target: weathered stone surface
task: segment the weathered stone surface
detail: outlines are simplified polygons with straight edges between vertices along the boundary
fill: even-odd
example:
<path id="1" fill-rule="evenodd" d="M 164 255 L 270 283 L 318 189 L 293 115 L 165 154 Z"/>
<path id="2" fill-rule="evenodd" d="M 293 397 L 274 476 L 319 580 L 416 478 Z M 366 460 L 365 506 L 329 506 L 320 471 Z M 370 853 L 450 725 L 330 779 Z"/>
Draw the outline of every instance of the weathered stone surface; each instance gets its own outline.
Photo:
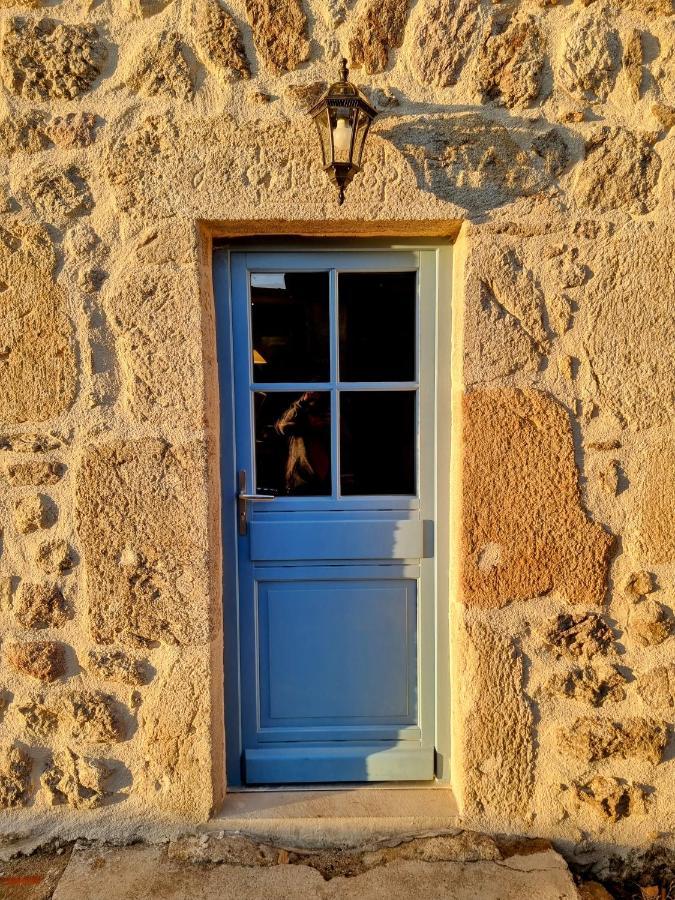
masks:
<path id="1" fill-rule="evenodd" d="M 379 132 L 404 153 L 424 190 L 428 190 L 440 199 L 446 199 L 467 209 L 493 209 L 517 197 L 529 196 L 549 185 L 551 180 L 544 162 L 532 146 L 534 135 L 531 128 L 522 137 L 530 149 L 523 149 L 504 125 L 471 113 L 463 113 L 447 116 L 410 117 L 391 126 L 381 128 Z"/>
<path id="2" fill-rule="evenodd" d="M 60 437 L 53 433 L 44 434 L 32 433 L 17 433 L 10 435 L 0 435 L 0 449 L 5 449 L 20 453 L 41 453 L 56 449 L 62 446 L 63 441 Z"/>
<path id="3" fill-rule="evenodd" d="M 419 4 L 412 27 L 412 35 L 409 54 L 409 61 L 414 73 L 423 84 L 439 87 L 454 86 L 473 47 L 480 37 L 480 5 L 478 0 L 427 0 Z"/>
<path id="4" fill-rule="evenodd" d="M 658 666 L 638 676 L 638 692 L 645 703 L 658 709 L 673 709 L 675 705 L 675 664 Z"/>
<path id="5" fill-rule="evenodd" d="M 123 4 L 127 10 L 133 17 L 138 19 L 147 18 L 163 11 L 173 0 L 123 0 Z"/>
<path id="6" fill-rule="evenodd" d="M 193 85 L 191 73 L 183 51 L 183 45 L 180 35 L 172 31 L 167 31 L 156 37 L 139 52 L 132 64 L 132 70 L 127 80 L 127 84 L 132 91 L 144 97 L 160 96 L 185 101 L 191 100 L 193 96 Z"/>
<path id="7" fill-rule="evenodd" d="M 4 750 L 0 754 L 0 807 L 4 808 L 20 806 L 26 804 L 30 783 L 30 777 L 32 769 L 32 761 L 26 753 L 18 747 L 14 746 Z"/>
<path id="8" fill-rule="evenodd" d="M 633 814 L 644 814 L 646 810 L 646 795 L 644 790 L 638 785 L 626 783 L 616 778 L 597 776 L 587 782 L 573 785 L 576 798 L 580 804 L 588 806 L 604 819 L 609 821 L 614 822 Z"/>
<path id="9" fill-rule="evenodd" d="M 53 485 L 59 482 L 64 472 L 64 465 L 54 462 L 33 461 L 7 464 L 4 470 L 4 474 L 9 484 L 16 487 Z"/>
<path id="10" fill-rule="evenodd" d="M 210 814 L 213 786 L 211 782 L 213 744 L 209 692 L 203 689 L 209 678 L 207 658 L 198 651 L 183 648 L 144 692 L 144 701 L 139 711 L 139 727 L 144 764 L 137 788 L 153 806 L 166 811 L 177 811 L 194 819 L 204 818 Z M 202 740 L 194 740 L 194 733 L 202 734 Z M 166 699 L 170 695 L 171 703 L 167 704 Z"/>
<path id="11" fill-rule="evenodd" d="M 90 650 L 88 656 L 87 668 L 90 672 L 99 678 L 134 686 L 141 685 L 147 682 L 146 668 L 141 661 L 120 650 Z"/>
<path id="12" fill-rule="evenodd" d="M 625 583 L 624 590 L 627 595 L 633 599 L 638 599 L 653 592 L 655 588 L 655 581 L 652 573 L 643 570 L 629 574 Z"/>
<path id="13" fill-rule="evenodd" d="M 53 523 L 52 511 L 49 500 L 45 495 L 38 494 L 22 497 L 15 501 L 14 510 L 14 523 L 16 530 L 23 534 L 29 534 L 36 531 L 47 528 Z"/>
<path id="14" fill-rule="evenodd" d="M 74 562 L 71 549 L 68 543 L 62 539 L 54 539 L 56 540 L 44 541 L 38 546 L 35 558 L 36 564 L 41 571 L 48 575 L 56 575 L 66 572 L 72 568 Z"/>
<path id="15" fill-rule="evenodd" d="M 496 631 L 479 624 L 467 625 L 462 645 L 463 670 L 465 678 L 462 701 L 465 719 L 462 728 L 461 751 L 464 756 L 464 801 L 473 813 L 521 819 L 527 814 L 534 787 L 534 764 L 533 721 L 532 712 L 523 694 L 523 657 L 512 642 Z"/>
<path id="16" fill-rule="evenodd" d="M 64 170 L 48 165 L 31 172 L 24 182 L 23 189 L 31 205 L 44 221 L 57 225 L 64 225 L 74 218 L 90 212 L 94 204 L 93 198 L 88 183 L 77 166 L 71 166 Z"/>
<path id="17" fill-rule="evenodd" d="M 0 351 L 0 420 L 4 425 L 29 421 L 39 422 L 60 414 L 71 406 L 76 392 L 76 365 L 69 321 L 64 311 L 66 295 L 54 282 L 55 254 L 46 233 L 41 229 L 9 222 L 0 235 L 0 285 L 8 286 L 0 294 L 0 320 L 3 324 Z M 20 449 L 23 442 L 28 450 L 41 440 L 49 443 L 49 436 L 26 440 L 26 436 L 15 435 L 0 442 L 12 449 Z"/>
<path id="18" fill-rule="evenodd" d="M 556 128 L 552 128 L 536 136 L 532 139 L 532 148 L 543 161 L 545 170 L 550 176 L 555 177 L 561 174 L 567 167 L 570 161 L 570 152 L 560 132 Z"/>
<path id="19" fill-rule="evenodd" d="M 65 672 L 65 654 L 63 645 L 53 641 L 32 641 L 28 643 L 6 644 L 6 657 L 11 666 L 18 672 L 32 677 L 41 681 L 52 682 L 61 677 Z"/>
<path id="20" fill-rule="evenodd" d="M 645 229 L 629 226 L 607 244 L 602 242 L 589 254 L 588 263 L 595 274 L 586 288 L 579 324 L 599 393 L 599 402 L 632 429 L 643 429 L 658 425 L 668 425 L 675 418 L 675 369 L 668 355 L 653 351 L 656 346 L 675 346 L 675 318 L 672 314 L 672 298 L 675 276 L 669 261 L 675 253 L 675 243 L 670 229 Z M 663 539 L 675 549 L 674 529 L 668 537 L 667 529 L 673 521 L 673 480 L 665 478 L 668 460 L 655 448 L 654 457 L 645 459 L 639 470 L 642 491 L 650 480 L 654 505 L 644 519 L 638 509 L 633 517 L 656 535 L 663 528 Z M 650 554 L 643 559 L 643 565 L 659 562 Z"/>
<path id="21" fill-rule="evenodd" d="M 628 35 L 624 38 L 623 55 L 623 70 L 628 86 L 629 95 L 632 101 L 636 102 L 640 99 L 643 74 L 644 57 L 641 32 L 636 29 L 631 29 Z"/>
<path id="22" fill-rule="evenodd" d="M 655 765 L 660 762 L 669 738 L 669 730 L 666 723 L 652 719 L 638 718 L 627 718 L 618 723 L 607 718 L 593 717 L 581 717 L 569 728 L 559 730 L 560 751 L 576 757 L 584 762 L 591 763 L 610 758 L 628 759 L 632 758 L 640 759 Z"/>
<path id="23" fill-rule="evenodd" d="M 662 643 L 671 635 L 673 623 L 672 615 L 667 608 L 655 600 L 650 598 L 636 604 L 631 608 L 628 621 L 628 635 L 641 646 L 655 646 Z"/>
<path id="24" fill-rule="evenodd" d="M 246 0 L 247 17 L 252 30 L 256 49 L 266 66 L 275 74 L 295 69 L 309 57 L 309 42 L 307 38 L 307 19 L 300 0 Z"/>
<path id="25" fill-rule="evenodd" d="M 497 99 L 509 107 L 525 106 L 536 100 L 540 92 L 546 45 L 545 40 L 535 17 L 526 15 L 514 19 L 505 30 L 490 36 L 484 45 L 477 62 L 476 77 L 478 89 L 484 99 Z"/>
<path id="26" fill-rule="evenodd" d="M 194 427 L 201 419 L 201 410 L 195 384 L 186 382 L 184 371 L 197 371 L 201 363 L 197 348 L 191 338 L 194 319 L 185 316 L 185 280 L 188 276 L 185 270 L 172 266 L 154 265 L 132 273 L 124 272 L 118 280 L 112 281 L 108 289 L 106 304 L 119 347 L 125 362 L 122 373 L 122 400 L 136 420 L 161 422 L 166 409 L 177 407 L 174 423 L 182 420 L 187 427 Z M 172 341 L 157 340 L 157 335 L 166 334 L 167 330 L 174 336 Z"/>
<path id="27" fill-rule="evenodd" d="M 14 113 L 3 119 L 0 123 L 0 153 L 11 158 L 18 152 L 31 153 L 39 152 L 50 146 L 51 142 L 46 127 L 46 116 L 38 111 L 33 110 L 23 113 Z"/>
<path id="28" fill-rule="evenodd" d="M 59 723 L 58 710 L 41 695 L 31 699 L 24 700 L 18 703 L 17 708 L 23 719 L 26 738 L 31 741 L 35 741 L 39 743 L 45 743 L 49 741 L 57 730 Z"/>
<path id="29" fill-rule="evenodd" d="M 207 639 L 208 629 L 205 612 L 199 601 L 199 586 L 205 558 L 206 542 L 196 520 L 193 499 L 200 483 L 202 467 L 200 447 L 172 447 L 161 441 L 148 440 L 91 446 L 86 450 L 78 476 L 77 499 L 81 543 L 85 555 L 91 632 L 97 642 L 142 644 L 154 641 L 180 644 Z"/>
<path id="30" fill-rule="evenodd" d="M 68 607 L 61 591 L 55 583 L 38 583 L 22 581 L 16 594 L 13 611 L 18 622 L 25 628 L 33 628 L 40 629 L 52 627 L 58 628 L 64 625 L 69 615 Z"/>
<path id="31" fill-rule="evenodd" d="M 559 74 L 562 84 L 571 93 L 585 99 L 596 100 L 605 100 L 614 85 L 620 54 L 620 44 L 617 32 L 612 26 L 609 18 L 605 13 L 591 10 L 579 16 L 573 28 L 566 34 Z"/>
<path id="32" fill-rule="evenodd" d="M 408 14 L 408 0 L 367 0 L 354 22 L 349 40 L 349 53 L 352 66 L 358 68 L 364 66 L 368 75 L 384 71 L 387 67 L 390 51 L 401 46 Z"/>
<path id="33" fill-rule="evenodd" d="M 0 609 L 7 609 L 11 601 L 13 594 L 13 578 L 10 576 L 2 576 L 0 579 Z"/>
<path id="34" fill-rule="evenodd" d="M 62 116 L 57 116 L 50 124 L 48 130 L 49 137 L 56 146 L 65 149 L 70 149 L 87 147 L 94 143 L 96 137 L 95 132 L 97 125 L 97 118 L 95 114 L 88 112 L 72 112 Z"/>
<path id="35" fill-rule="evenodd" d="M 626 695 L 625 687 L 626 679 L 622 673 L 614 666 L 597 666 L 589 665 L 582 668 L 573 668 L 561 675 L 553 675 L 546 686 L 549 693 L 580 701 L 595 707 L 600 707 L 606 702 L 618 702 L 625 699 Z"/>
<path id="36" fill-rule="evenodd" d="M 597 655 L 606 655 L 612 644 L 614 634 L 600 616 L 594 613 L 561 613 L 552 621 L 546 624 L 540 633 L 545 646 L 557 656 L 572 659 L 592 659 Z"/>
<path id="37" fill-rule="evenodd" d="M 74 690 L 62 697 L 60 716 L 65 717 L 70 736 L 73 740 L 89 744 L 106 744 L 119 742 L 124 739 L 124 726 L 111 698 L 97 691 Z"/>
<path id="38" fill-rule="evenodd" d="M 208 66 L 219 76 L 223 76 L 227 79 L 249 77 L 250 69 L 240 31 L 232 16 L 223 8 L 217 0 L 194 0 L 193 11 L 193 26 L 197 50 L 204 62 Z"/>
<path id="39" fill-rule="evenodd" d="M 576 185 L 576 195 L 578 202 L 598 212 L 622 208 L 641 213 L 649 212 L 656 205 L 656 197 L 654 192 L 661 168 L 661 160 L 653 145 L 653 135 L 636 133 L 620 128 L 602 127 L 595 132 L 586 143 L 586 159 L 580 170 Z"/>
<path id="40" fill-rule="evenodd" d="M 473 391 L 465 397 L 463 431 L 464 450 L 462 520 L 462 600 L 468 605 L 497 608 L 516 600 L 533 598 L 557 589 L 571 603 L 599 604 L 605 595 L 608 555 L 612 540 L 599 525 L 590 521 L 581 507 L 572 437 L 567 413 L 550 398 L 538 392 L 501 389 Z M 490 566 L 480 565 L 486 547 L 494 545 L 500 548 L 498 563 Z"/>
<path id="41" fill-rule="evenodd" d="M 50 19 L 35 20 L 13 17 L 5 20 L 0 48 L 0 69 L 4 83 L 11 92 L 31 101 L 50 99 L 73 100 L 87 92 L 101 73 L 107 54 L 105 46 L 99 39 L 98 31 L 92 27 L 59 23 Z"/>
<path id="42" fill-rule="evenodd" d="M 105 782 L 110 774 L 109 769 L 100 761 L 82 756 L 68 748 L 56 753 L 51 763 L 41 776 L 41 784 L 47 793 L 52 805 L 67 804 L 76 809 L 92 809 L 101 805 L 105 795 Z"/>
<path id="43" fill-rule="evenodd" d="M 653 564 L 675 562 L 675 480 L 670 475 L 675 469 L 675 443 L 665 442 L 659 446 L 650 447 L 644 453 L 640 468 L 640 478 L 634 504 L 635 534 L 634 541 L 643 559 Z M 655 391 L 649 399 L 656 410 L 662 410 L 662 415 L 668 415 L 667 403 L 669 374 L 665 368 L 657 374 L 658 382 L 666 389 L 664 395 L 657 397 Z M 664 324 L 667 320 L 667 310 L 664 302 L 663 314 Z M 669 338 L 671 330 L 675 341 L 675 326 L 667 332 Z M 656 359 L 654 365 L 662 369 Z M 653 409 L 651 418 L 655 418 Z"/>
<path id="44" fill-rule="evenodd" d="M 317 82 L 294 84 L 289 85 L 284 92 L 296 108 L 307 111 L 313 107 L 322 97 L 326 92 L 328 88 L 327 82 L 323 81 L 317 81 Z"/>
<path id="45" fill-rule="evenodd" d="M 652 115 L 656 118 L 659 124 L 665 129 L 669 129 L 675 126 L 675 107 L 661 103 L 653 103 L 651 106 Z"/>
<path id="46" fill-rule="evenodd" d="M 325 875 L 307 864 L 307 855 L 296 865 L 285 864 L 290 854 L 277 850 L 281 865 L 222 865 L 193 867 L 167 858 L 166 850 L 160 846 L 139 845 L 119 847 L 77 847 L 59 884 L 54 900 L 77 900 L 105 895 L 113 884 L 120 898 L 159 896 L 164 900 L 181 900 L 188 897 L 281 900 L 371 900 L 442 897 L 446 900 L 520 900 L 533 896 L 540 900 L 578 900 L 579 896 L 572 877 L 563 859 L 551 849 L 534 854 L 513 856 L 503 861 L 452 862 L 397 859 L 356 874 Z"/>

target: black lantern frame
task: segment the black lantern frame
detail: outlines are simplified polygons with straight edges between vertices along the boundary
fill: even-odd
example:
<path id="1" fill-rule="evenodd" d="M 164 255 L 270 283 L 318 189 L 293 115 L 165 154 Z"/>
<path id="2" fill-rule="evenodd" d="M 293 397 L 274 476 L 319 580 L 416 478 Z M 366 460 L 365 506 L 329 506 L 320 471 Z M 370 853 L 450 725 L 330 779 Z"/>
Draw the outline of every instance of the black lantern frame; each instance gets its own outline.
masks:
<path id="1" fill-rule="evenodd" d="M 309 112 L 316 125 L 320 141 L 324 170 L 339 190 L 338 203 L 343 204 L 346 187 L 360 170 L 363 151 L 370 126 L 377 112 L 361 92 L 348 79 L 349 72 L 346 59 L 342 59 L 341 80 L 332 85 L 326 94 Z"/>

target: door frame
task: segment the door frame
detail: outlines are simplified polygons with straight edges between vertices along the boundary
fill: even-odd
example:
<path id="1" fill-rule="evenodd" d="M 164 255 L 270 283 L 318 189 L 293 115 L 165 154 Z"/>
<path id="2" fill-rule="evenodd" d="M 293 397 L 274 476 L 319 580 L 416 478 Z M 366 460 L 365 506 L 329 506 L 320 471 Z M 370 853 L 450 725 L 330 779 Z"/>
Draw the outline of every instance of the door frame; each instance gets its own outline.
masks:
<path id="1" fill-rule="evenodd" d="M 451 687 L 450 682 L 450 527 L 451 521 L 450 470 L 451 433 L 452 247 L 450 243 L 424 239 L 356 239 L 358 240 L 282 238 L 213 240 L 212 272 L 215 315 L 220 427 L 221 524 L 223 565 L 223 592 L 225 735 L 227 789 L 261 790 L 241 785 L 240 760 L 242 752 L 239 613 L 239 587 L 236 500 L 236 450 L 231 279 L 231 252 L 334 252 L 434 250 L 436 255 L 435 340 L 436 351 L 434 429 L 435 486 L 434 522 L 435 616 L 435 784 L 447 788 L 450 782 Z M 388 788 L 396 789 L 397 782 L 387 782 Z M 400 782 L 397 787 L 404 788 L 411 783 Z"/>

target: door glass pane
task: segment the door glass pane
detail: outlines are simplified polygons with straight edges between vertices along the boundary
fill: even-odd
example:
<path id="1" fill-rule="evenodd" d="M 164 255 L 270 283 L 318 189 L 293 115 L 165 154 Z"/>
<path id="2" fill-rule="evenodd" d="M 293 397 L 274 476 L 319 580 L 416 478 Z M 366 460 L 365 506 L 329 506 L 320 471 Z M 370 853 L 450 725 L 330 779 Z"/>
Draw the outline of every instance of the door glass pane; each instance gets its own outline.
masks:
<path id="1" fill-rule="evenodd" d="M 416 272 L 397 272 L 393 273 L 339 273 L 338 278 L 340 357 L 340 381 L 416 381 L 415 363 L 416 329 Z"/>
<path id="2" fill-rule="evenodd" d="M 330 377 L 329 336 L 329 274 L 325 272 L 295 272 L 291 273 L 251 273 L 251 313 L 253 348 L 253 378 L 255 382 L 313 382 L 328 381 Z"/>
<path id="3" fill-rule="evenodd" d="M 254 395 L 255 429 L 255 476 L 257 492 L 270 492 L 282 496 L 331 496 L 330 392 L 265 392 L 257 391 Z"/>
<path id="4" fill-rule="evenodd" d="M 342 495 L 414 495 L 416 491 L 416 391 L 388 392 L 362 391 L 341 391 L 340 396 L 340 471 L 341 491 Z"/>

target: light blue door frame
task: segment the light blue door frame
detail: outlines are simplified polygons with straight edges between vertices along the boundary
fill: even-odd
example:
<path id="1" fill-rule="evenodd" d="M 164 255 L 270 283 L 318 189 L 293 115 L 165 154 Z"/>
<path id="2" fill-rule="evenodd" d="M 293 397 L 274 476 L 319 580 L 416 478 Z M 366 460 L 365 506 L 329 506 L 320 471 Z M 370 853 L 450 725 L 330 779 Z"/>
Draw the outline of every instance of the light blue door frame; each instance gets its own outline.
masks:
<path id="1" fill-rule="evenodd" d="M 438 605 L 438 495 L 437 362 L 439 281 L 446 285 L 449 254 L 425 246 L 395 249 L 348 249 L 257 250 L 213 249 L 220 391 L 225 612 L 227 768 L 229 785 L 385 781 L 428 781 L 447 772 L 447 707 L 448 687 L 438 687 L 438 669 L 447 674 L 447 636 L 442 633 L 447 625 L 447 604 Z M 415 273 L 415 370 L 406 381 L 341 381 L 340 273 Z M 310 272 L 326 273 L 330 360 L 325 379 L 306 384 L 300 379 L 267 383 L 254 373 L 254 340 L 252 332 L 252 281 Z M 246 528 L 239 528 L 237 493 L 242 484 L 254 495 L 261 476 L 255 465 L 262 439 L 255 406 L 260 398 L 294 396 L 308 388 L 330 399 L 330 476 L 322 496 L 276 494 L 272 501 L 245 503 Z M 361 392 L 374 401 L 401 390 L 414 399 L 415 485 L 408 494 L 341 494 L 341 417 L 348 399 Z M 438 771 L 436 749 L 442 744 L 442 771 Z"/>

